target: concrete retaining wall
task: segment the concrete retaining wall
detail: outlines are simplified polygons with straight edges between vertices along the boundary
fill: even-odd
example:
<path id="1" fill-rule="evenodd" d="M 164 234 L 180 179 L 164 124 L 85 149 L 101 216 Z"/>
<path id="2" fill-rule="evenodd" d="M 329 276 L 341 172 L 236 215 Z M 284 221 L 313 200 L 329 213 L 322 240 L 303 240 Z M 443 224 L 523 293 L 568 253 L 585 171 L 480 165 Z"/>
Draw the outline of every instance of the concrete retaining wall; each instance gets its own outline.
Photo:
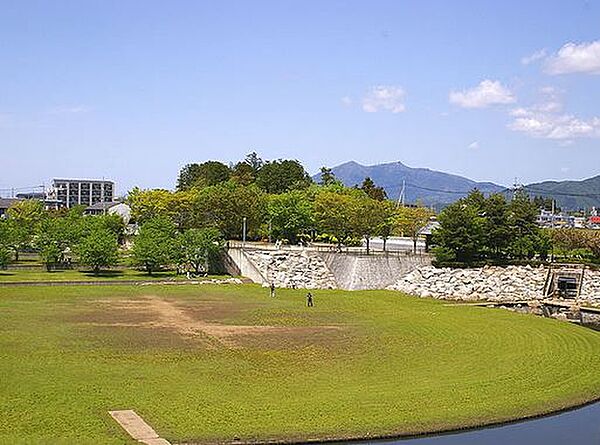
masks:
<path id="1" fill-rule="evenodd" d="M 229 257 L 223 262 L 229 273 L 246 277 L 259 284 L 267 284 L 267 280 L 256 265 L 250 260 L 243 249 L 237 248 L 231 248 L 233 249 L 228 249 L 225 255 Z"/>
<path id="2" fill-rule="evenodd" d="M 349 290 L 383 289 L 392 284 L 411 271 L 419 267 L 430 265 L 432 261 L 428 255 L 389 254 L 358 255 L 350 253 L 324 252 L 319 253 L 335 277 L 339 288 Z"/>
<path id="3" fill-rule="evenodd" d="M 394 283 L 400 278 L 418 267 L 431 264 L 430 257 L 426 255 L 398 254 L 379 254 L 365 255 L 341 252 L 319 252 L 315 250 L 280 250 L 251 248 L 244 250 L 238 248 L 228 250 L 229 273 L 243 275 L 260 284 L 268 284 L 273 283 L 278 287 L 321 288 L 339 288 L 349 290 L 382 289 Z"/>

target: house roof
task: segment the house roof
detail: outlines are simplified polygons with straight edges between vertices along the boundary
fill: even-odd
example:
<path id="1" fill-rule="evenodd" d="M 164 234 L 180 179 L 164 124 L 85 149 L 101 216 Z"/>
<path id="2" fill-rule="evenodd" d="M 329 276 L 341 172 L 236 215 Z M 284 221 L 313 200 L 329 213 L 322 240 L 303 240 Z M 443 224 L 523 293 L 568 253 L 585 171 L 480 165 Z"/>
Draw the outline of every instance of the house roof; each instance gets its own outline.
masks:
<path id="1" fill-rule="evenodd" d="M 98 202 L 90 206 L 89 206 L 85 209 L 86 211 L 91 210 L 107 210 L 117 205 L 122 204 L 121 202 L 116 202 L 112 201 L 114 202 Z"/>
<path id="2" fill-rule="evenodd" d="M 433 231 L 439 227 L 440 223 L 436 220 L 430 220 L 427 225 L 420 230 L 419 233 L 421 235 L 431 235 Z"/>
<path id="3" fill-rule="evenodd" d="M 7 209 L 13 204 L 17 202 L 22 201 L 22 199 L 18 198 L 0 198 L 0 209 Z"/>

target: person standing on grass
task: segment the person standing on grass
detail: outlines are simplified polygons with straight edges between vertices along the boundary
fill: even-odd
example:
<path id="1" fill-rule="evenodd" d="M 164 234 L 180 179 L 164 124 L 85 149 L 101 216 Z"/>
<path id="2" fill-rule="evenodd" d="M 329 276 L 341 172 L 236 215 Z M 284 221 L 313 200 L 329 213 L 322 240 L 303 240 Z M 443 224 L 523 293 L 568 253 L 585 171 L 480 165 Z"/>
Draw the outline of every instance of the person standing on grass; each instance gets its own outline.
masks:
<path id="1" fill-rule="evenodd" d="M 311 293 L 312 292 L 308 292 L 306 297 L 307 299 L 307 306 L 309 307 L 313 307 L 314 305 L 313 301 L 313 297 Z"/>
<path id="2" fill-rule="evenodd" d="M 270 286 L 270 295 L 271 297 L 275 297 L 275 286 L 273 282 L 272 282 Z"/>

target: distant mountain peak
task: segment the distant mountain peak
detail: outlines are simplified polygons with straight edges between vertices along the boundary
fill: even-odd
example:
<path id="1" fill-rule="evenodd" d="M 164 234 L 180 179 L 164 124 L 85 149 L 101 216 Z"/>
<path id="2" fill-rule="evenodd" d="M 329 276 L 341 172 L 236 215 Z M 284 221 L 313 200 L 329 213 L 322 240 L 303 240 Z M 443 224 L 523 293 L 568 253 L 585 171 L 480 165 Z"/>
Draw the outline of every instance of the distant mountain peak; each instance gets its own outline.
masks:
<path id="1" fill-rule="evenodd" d="M 405 184 L 405 192 L 406 202 L 421 202 L 427 206 L 444 207 L 459 198 L 467 195 L 474 187 L 488 193 L 502 191 L 504 187 L 491 183 L 476 182 L 460 176 L 423 168 L 410 168 L 400 161 L 365 166 L 355 161 L 349 161 L 332 168 L 332 173 L 347 186 L 360 185 L 368 175 L 376 184 L 384 188 L 390 199 L 398 199 L 403 183 Z M 315 179 L 319 180 L 319 175 L 315 175 Z"/>

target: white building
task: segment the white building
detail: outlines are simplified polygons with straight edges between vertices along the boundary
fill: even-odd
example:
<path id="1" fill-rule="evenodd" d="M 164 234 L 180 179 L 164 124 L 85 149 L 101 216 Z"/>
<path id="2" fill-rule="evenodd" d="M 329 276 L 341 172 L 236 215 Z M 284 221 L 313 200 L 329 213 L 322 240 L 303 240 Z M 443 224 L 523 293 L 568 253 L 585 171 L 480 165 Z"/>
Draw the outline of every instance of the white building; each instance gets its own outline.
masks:
<path id="1" fill-rule="evenodd" d="M 113 202 L 115 194 L 114 182 L 105 180 L 75 179 L 54 179 L 52 185 L 49 196 L 63 203 L 63 205 L 69 208 L 79 205 L 91 206 L 100 202 Z"/>

